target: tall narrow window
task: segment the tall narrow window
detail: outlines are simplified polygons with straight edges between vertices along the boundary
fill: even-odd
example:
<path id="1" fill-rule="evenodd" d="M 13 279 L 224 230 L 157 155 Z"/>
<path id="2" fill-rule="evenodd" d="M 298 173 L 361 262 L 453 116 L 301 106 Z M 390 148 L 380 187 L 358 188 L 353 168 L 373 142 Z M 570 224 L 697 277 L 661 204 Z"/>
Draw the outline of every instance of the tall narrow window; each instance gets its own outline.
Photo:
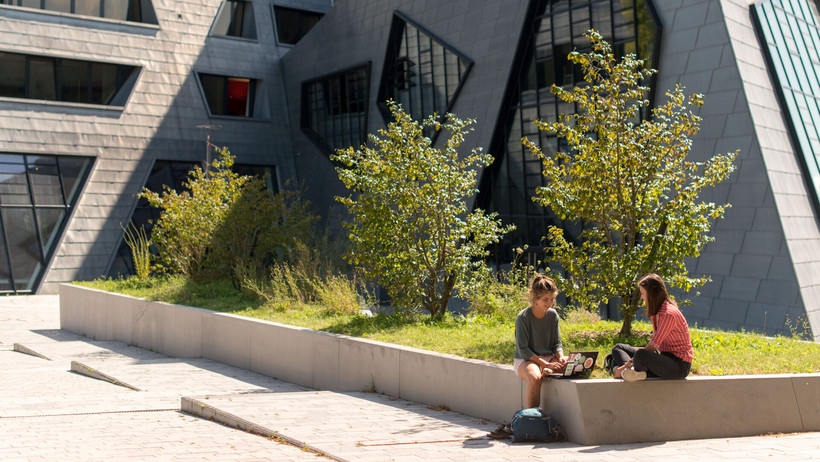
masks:
<path id="1" fill-rule="evenodd" d="M 0 154 L 0 293 L 30 293 L 35 290 L 48 260 L 53 255 L 71 209 L 76 204 L 77 192 L 86 181 L 91 162 L 91 158 L 42 155 Z"/>
<path id="2" fill-rule="evenodd" d="M 224 115 L 244 117 L 254 117 L 254 98 L 257 81 L 253 79 L 221 76 L 209 74 L 198 74 L 208 105 L 211 115 Z"/>
<path id="3" fill-rule="evenodd" d="M 0 97 L 22 98 L 90 104 L 122 106 L 135 84 L 138 68 L 131 66 L 85 61 L 0 52 Z"/>
<path id="4" fill-rule="evenodd" d="M 211 31 L 211 35 L 219 35 L 246 38 L 255 40 L 257 37 L 252 3 L 248 1 L 236 0 L 226 0 L 222 5 L 220 9 Z"/>
<path id="5" fill-rule="evenodd" d="M 289 8 L 277 6 L 274 6 L 274 13 L 276 26 L 277 38 L 280 44 L 294 45 L 316 25 L 323 16 L 323 14 L 319 13 Z"/>
<path id="6" fill-rule="evenodd" d="M 473 64 L 471 60 L 430 33 L 399 12 L 396 12 L 393 19 L 379 94 L 379 106 L 385 118 L 389 118 L 385 102 L 389 99 L 399 102 L 407 113 L 420 120 L 435 113 L 442 117 L 450 110 Z"/>
<path id="7" fill-rule="evenodd" d="M 302 88 L 302 130 L 329 155 L 333 150 L 352 146 L 357 147 L 363 143 L 366 137 L 370 70 L 368 64 L 303 83 Z"/>

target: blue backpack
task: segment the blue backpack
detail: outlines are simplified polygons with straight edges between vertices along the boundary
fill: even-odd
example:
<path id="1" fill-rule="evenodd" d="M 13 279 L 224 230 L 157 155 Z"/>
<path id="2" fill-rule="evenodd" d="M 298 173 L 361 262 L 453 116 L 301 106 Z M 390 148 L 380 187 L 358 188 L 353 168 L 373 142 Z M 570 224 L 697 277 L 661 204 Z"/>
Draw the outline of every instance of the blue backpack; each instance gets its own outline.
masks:
<path id="1" fill-rule="evenodd" d="M 531 408 L 521 410 L 515 413 L 510 424 L 512 442 L 532 441 L 543 442 L 550 442 L 565 441 L 566 438 L 563 432 L 550 415 L 546 414 L 539 408 Z"/>

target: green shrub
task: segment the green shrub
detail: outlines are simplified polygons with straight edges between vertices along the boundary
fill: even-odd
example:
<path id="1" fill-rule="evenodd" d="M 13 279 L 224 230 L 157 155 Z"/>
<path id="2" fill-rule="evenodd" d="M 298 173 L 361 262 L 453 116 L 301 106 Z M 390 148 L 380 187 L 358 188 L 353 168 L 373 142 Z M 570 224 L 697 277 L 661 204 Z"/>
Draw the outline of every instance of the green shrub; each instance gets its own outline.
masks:
<path id="1" fill-rule="evenodd" d="M 264 180 L 236 174 L 231 169 L 233 158 L 227 148 L 223 148 L 207 172 L 197 167 L 192 170 L 185 185 L 190 190 L 180 193 L 167 188 L 160 194 L 146 190 L 139 194 L 153 206 L 161 209 L 161 215 L 153 230 L 152 239 L 158 250 L 159 266 L 168 274 L 182 274 L 196 281 L 207 281 L 225 278 L 231 280 L 235 288 L 240 288 L 240 279 L 235 272 L 239 266 L 256 265 L 262 267 L 282 257 L 296 242 L 308 237 L 317 218 L 310 213 L 308 203 L 302 201 L 298 191 L 285 191 L 276 195 L 264 188 Z"/>
<path id="2" fill-rule="evenodd" d="M 352 147 L 338 152 L 333 158 L 344 166 L 337 168 L 338 175 L 352 195 L 337 199 L 345 205 L 352 218 L 348 225 L 351 242 L 350 263 L 367 278 L 377 282 L 386 288 L 396 307 L 404 309 L 425 309 L 434 317 L 441 319 L 455 290 L 465 293 L 471 290 L 477 277 L 487 271 L 484 261 L 487 246 L 498 241 L 511 227 L 502 227 L 496 217 L 481 210 L 468 211 L 467 199 L 474 195 L 478 171 L 491 163 L 493 157 L 477 149 L 461 154 L 459 148 L 474 121 L 463 121 L 448 113 L 446 123 L 440 123 L 433 115 L 420 124 L 402 110 L 399 104 L 389 101 L 393 122 L 380 132 L 381 138 L 371 134 L 370 139 L 373 148 L 363 145 L 359 151 Z M 423 135 L 424 128 L 431 128 L 447 137 L 442 149 L 434 148 L 431 140 Z"/>

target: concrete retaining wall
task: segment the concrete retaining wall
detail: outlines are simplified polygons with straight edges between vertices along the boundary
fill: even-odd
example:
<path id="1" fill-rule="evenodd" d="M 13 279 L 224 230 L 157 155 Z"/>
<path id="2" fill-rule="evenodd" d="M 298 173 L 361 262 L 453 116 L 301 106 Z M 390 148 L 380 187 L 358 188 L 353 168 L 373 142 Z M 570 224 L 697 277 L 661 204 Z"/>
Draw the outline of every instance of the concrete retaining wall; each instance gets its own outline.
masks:
<path id="1" fill-rule="evenodd" d="M 504 423 L 523 405 L 524 385 L 512 371 L 512 367 L 433 352 L 200 309 L 157 302 L 70 285 L 60 285 L 60 328 L 99 340 L 116 340 L 175 357 L 203 357 L 297 384 L 323 390 L 355 390 L 372 389 L 393 396 L 430 405 L 445 405 L 456 412 Z M 681 381 L 651 380 L 639 383 L 626 383 L 619 380 L 545 380 L 542 390 L 542 408 L 553 415 L 573 442 L 589 445 L 755 435 L 773 432 L 820 431 L 820 374 L 717 377 L 694 377 Z"/>

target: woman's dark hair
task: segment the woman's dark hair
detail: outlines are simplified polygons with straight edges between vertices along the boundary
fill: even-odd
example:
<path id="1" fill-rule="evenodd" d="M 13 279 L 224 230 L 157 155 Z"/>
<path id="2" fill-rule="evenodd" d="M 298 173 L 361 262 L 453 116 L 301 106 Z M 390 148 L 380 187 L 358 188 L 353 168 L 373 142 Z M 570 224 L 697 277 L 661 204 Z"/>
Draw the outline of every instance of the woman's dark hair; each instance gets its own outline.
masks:
<path id="1" fill-rule="evenodd" d="M 554 281 L 550 278 L 543 274 L 537 273 L 533 275 L 530 284 L 529 291 L 530 301 L 539 299 L 543 297 L 547 294 L 558 293 L 558 288 Z"/>
<path id="2" fill-rule="evenodd" d="M 666 286 L 662 278 L 653 272 L 642 277 L 637 285 L 646 291 L 646 312 L 647 316 L 655 316 L 661 308 L 665 301 L 670 300 Z"/>

